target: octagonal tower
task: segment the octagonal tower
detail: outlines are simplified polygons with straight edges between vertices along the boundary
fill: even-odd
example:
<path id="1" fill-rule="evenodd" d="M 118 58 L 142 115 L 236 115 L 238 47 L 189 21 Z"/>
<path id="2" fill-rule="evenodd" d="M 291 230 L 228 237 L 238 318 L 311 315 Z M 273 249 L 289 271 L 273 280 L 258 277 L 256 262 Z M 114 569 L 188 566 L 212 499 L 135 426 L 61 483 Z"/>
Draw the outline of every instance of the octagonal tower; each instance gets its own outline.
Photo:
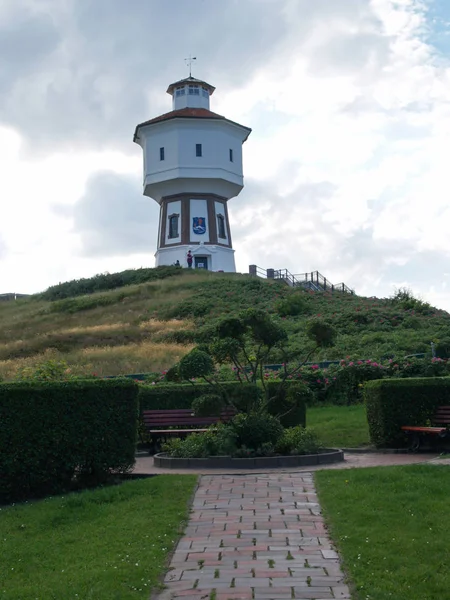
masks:
<path id="1" fill-rule="evenodd" d="M 143 148 L 144 168 L 143 184 L 144 194 L 156 200 L 160 206 L 160 214 L 156 258 L 156 266 L 174 264 L 178 260 L 182 266 L 187 266 L 186 256 L 190 249 L 193 259 L 193 267 L 217 271 L 236 272 L 228 214 L 227 200 L 239 194 L 243 187 L 242 147 L 252 130 L 210 111 L 210 97 L 216 88 L 203 81 L 190 77 L 169 85 L 167 91 L 172 97 L 172 111 L 137 125 L 133 140 Z"/>

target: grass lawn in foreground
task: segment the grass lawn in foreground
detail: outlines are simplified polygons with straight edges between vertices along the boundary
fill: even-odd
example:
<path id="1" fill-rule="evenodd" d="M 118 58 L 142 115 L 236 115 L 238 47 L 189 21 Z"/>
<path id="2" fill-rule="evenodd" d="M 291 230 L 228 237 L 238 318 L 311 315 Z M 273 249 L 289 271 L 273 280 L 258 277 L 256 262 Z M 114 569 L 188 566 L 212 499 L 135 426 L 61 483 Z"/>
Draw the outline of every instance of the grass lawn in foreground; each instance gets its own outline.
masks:
<path id="1" fill-rule="evenodd" d="M 319 497 L 332 537 L 343 557 L 345 569 L 356 588 L 355 600 L 444 600 L 450 597 L 450 547 L 447 528 L 449 509 L 450 487 L 450 466 L 414 465 L 343 470 L 339 471 L 320 471 L 315 474 Z"/>
<path id="2" fill-rule="evenodd" d="M 327 447 L 331 447 L 350 448 L 370 445 L 369 433 L 365 405 L 344 406 L 329 406 L 307 407 L 307 426 L 314 427 L 323 444 Z"/>
<path id="3" fill-rule="evenodd" d="M 180 534 L 182 524 L 188 517 L 188 504 L 196 482 L 196 476 L 182 476 L 162 475 L 153 478 L 126 482 L 122 484 L 13 506 L 3 506 L 0 510 L 0 599 L 5 600 L 119 600 L 148 598 L 153 587 L 158 586 L 170 551 Z"/>

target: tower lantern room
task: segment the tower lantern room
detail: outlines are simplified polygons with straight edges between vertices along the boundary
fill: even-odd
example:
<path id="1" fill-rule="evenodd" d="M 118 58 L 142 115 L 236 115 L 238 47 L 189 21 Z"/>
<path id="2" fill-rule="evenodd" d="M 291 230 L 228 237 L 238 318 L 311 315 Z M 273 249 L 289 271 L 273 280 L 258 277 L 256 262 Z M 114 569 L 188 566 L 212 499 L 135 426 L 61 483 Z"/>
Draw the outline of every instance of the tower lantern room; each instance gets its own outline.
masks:
<path id="1" fill-rule="evenodd" d="M 235 266 L 228 212 L 228 200 L 238 195 L 243 187 L 242 146 L 252 130 L 210 110 L 210 97 L 215 89 L 209 83 L 190 77 L 170 84 L 166 92 L 172 96 L 172 111 L 142 123 L 136 127 L 134 139 L 143 149 L 144 167 L 144 194 L 156 200 L 160 206 L 160 214 L 156 258 L 156 266 L 173 264 L 177 262 L 186 267 L 188 252 L 193 256 L 192 267 L 219 271 L 235 272 Z"/>
<path id="2" fill-rule="evenodd" d="M 188 107 L 195 108 L 203 108 L 209 110 L 210 108 L 210 97 L 216 88 L 203 81 L 190 77 L 189 78 L 176 82 L 170 85 L 167 90 L 168 94 L 172 95 L 172 106 L 173 110 L 183 109 Z"/>

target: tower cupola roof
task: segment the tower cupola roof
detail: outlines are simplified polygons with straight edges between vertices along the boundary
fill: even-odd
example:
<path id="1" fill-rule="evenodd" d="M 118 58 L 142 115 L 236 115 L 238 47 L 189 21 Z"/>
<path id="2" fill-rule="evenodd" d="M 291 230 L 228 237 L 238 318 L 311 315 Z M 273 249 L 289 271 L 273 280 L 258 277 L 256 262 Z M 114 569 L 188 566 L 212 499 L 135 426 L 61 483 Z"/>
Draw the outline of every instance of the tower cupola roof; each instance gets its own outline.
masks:
<path id="1" fill-rule="evenodd" d="M 211 85 L 206 82 L 190 76 L 184 79 L 175 82 L 169 85 L 167 89 L 167 93 L 173 96 L 174 94 L 174 90 L 178 87 L 188 85 L 194 85 L 201 86 L 209 91 L 209 95 L 212 95 L 215 90 L 215 87 Z"/>

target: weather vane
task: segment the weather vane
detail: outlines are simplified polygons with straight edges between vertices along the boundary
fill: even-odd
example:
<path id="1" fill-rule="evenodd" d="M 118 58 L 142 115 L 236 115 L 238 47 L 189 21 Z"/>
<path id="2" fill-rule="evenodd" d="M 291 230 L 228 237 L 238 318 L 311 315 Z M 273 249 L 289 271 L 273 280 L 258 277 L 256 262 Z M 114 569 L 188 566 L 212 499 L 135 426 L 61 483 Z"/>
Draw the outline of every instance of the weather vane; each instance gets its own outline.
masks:
<path id="1" fill-rule="evenodd" d="M 189 77 L 192 77 L 192 64 L 196 59 L 196 57 L 192 57 L 190 54 L 188 58 L 185 58 L 185 61 L 189 68 Z"/>

